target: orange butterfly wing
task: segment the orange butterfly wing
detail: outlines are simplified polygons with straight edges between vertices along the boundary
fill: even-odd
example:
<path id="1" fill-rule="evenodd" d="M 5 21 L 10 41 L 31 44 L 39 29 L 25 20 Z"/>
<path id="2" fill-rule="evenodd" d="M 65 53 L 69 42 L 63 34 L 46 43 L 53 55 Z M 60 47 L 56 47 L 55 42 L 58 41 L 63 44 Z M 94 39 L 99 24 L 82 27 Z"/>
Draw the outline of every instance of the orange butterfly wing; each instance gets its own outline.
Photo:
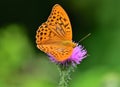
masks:
<path id="1" fill-rule="evenodd" d="M 47 20 L 48 23 L 54 32 L 54 29 L 61 37 L 67 40 L 72 40 L 72 29 L 70 21 L 68 16 L 64 9 L 58 4 L 54 5 L 50 15 Z"/>
<path id="2" fill-rule="evenodd" d="M 50 54 L 58 61 L 63 61 L 67 59 L 69 56 L 70 58 L 71 52 L 72 54 L 73 46 L 75 45 L 72 41 L 72 30 L 69 18 L 68 17 L 66 12 L 65 11 L 60 5 L 56 4 L 53 8 L 50 15 L 47 20 L 47 21 L 42 24 L 37 31 L 36 38 L 37 47 L 41 50 L 48 54 Z"/>

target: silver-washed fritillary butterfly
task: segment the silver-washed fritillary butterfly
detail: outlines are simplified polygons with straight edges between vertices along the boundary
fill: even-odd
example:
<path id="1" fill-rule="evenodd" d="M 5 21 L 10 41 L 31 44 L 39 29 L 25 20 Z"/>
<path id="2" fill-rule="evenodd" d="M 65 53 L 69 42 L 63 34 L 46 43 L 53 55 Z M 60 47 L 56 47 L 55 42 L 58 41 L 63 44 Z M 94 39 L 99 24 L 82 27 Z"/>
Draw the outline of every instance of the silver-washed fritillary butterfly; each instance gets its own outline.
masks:
<path id="1" fill-rule="evenodd" d="M 52 9 L 51 13 L 46 22 L 43 23 L 38 29 L 36 35 L 36 39 L 37 47 L 42 51 L 53 56 L 57 61 L 63 61 L 70 57 L 70 56 L 72 53 L 73 49 L 76 45 L 76 43 L 72 42 L 72 29 L 70 21 L 68 16 L 64 9 L 58 4 L 55 4 Z"/>

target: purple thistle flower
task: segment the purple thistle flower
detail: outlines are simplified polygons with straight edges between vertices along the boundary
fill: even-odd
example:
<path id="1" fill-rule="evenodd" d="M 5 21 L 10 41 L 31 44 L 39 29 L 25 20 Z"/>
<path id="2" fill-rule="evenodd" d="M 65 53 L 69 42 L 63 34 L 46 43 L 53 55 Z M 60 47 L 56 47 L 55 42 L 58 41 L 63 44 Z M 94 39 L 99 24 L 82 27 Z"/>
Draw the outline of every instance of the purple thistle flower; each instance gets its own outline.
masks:
<path id="1" fill-rule="evenodd" d="M 56 63 L 59 64 L 68 65 L 68 63 L 72 63 L 73 66 L 76 66 L 78 63 L 79 65 L 83 58 L 84 59 L 86 56 L 87 58 L 87 51 L 84 49 L 83 48 L 81 45 L 76 46 L 73 50 L 73 51 L 71 55 L 67 60 L 60 62 L 56 60 L 55 59 L 52 55 L 48 54 L 51 61 Z"/>

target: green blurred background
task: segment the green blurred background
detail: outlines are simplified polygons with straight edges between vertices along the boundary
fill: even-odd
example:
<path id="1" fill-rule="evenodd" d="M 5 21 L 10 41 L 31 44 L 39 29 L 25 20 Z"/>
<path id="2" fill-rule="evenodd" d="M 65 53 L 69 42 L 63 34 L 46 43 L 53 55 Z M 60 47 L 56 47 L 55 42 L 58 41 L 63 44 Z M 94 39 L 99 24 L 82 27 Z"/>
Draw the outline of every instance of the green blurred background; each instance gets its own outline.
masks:
<path id="1" fill-rule="evenodd" d="M 53 5 L 57 3 L 61 5 L 65 9 L 68 14 L 71 21 L 72 26 L 73 30 L 73 40 L 77 42 L 82 38 L 89 33 L 92 35 L 80 43 L 87 49 L 89 56 L 85 60 L 84 59 L 73 74 L 72 72 L 72 79 L 70 83 L 70 87 L 120 87 L 120 0 L 1 0 L 0 3 L 0 87 L 57 87 L 58 82 L 59 78 L 59 74 L 57 68 L 55 64 L 51 63 L 46 54 L 45 54 L 36 48 L 35 37 L 37 28 L 41 25 L 41 23 L 45 22 L 51 11 Z"/>

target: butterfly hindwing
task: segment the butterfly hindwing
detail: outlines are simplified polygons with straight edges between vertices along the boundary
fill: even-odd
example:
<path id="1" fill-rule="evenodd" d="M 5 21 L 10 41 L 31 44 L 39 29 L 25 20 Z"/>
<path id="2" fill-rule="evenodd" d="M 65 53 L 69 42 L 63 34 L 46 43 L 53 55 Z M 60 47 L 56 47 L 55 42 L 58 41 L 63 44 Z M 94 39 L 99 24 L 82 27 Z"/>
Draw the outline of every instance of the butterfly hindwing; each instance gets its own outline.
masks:
<path id="1" fill-rule="evenodd" d="M 61 45 L 61 47 L 59 43 L 59 45 L 55 44 L 52 44 L 48 45 L 38 45 L 38 48 L 42 49 L 40 50 L 43 51 L 49 55 L 54 56 L 52 57 L 56 59 L 55 60 L 59 61 L 63 61 L 70 57 L 70 56 L 72 52 L 73 48 L 68 46 L 65 46 Z"/>

